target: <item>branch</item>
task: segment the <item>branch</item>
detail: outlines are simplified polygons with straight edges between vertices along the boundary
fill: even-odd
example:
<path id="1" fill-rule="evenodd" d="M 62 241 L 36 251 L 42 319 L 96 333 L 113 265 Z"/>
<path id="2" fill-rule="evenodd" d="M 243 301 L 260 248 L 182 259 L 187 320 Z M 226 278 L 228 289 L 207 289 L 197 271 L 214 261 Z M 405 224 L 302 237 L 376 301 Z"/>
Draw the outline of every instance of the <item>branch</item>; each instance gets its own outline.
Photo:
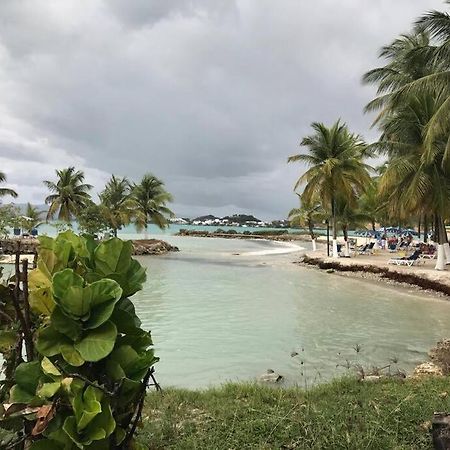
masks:
<path id="1" fill-rule="evenodd" d="M 139 422 L 141 418 L 143 408 L 145 399 L 146 390 L 149 385 L 150 378 L 152 379 L 157 390 L 161 390 L 161 388 L 157 382 L 154 376 L 154 367 L 149 368 L 142 382 L 141 397 L 137 405 L 136 413 L 132 424 L 131 428 L 127 434 L 126 438 L 124 440 L 121 449 L 127 449 L 136 431 Z"/>

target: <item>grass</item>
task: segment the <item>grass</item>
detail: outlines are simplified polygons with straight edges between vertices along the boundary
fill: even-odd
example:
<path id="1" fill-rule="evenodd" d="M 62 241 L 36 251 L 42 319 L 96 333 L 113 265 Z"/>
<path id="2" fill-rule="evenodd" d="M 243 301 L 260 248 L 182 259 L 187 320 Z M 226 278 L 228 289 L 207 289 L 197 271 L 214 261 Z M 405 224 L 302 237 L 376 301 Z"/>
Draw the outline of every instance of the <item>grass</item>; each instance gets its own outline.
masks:
<path id="1" fill-rule="evenodd" d="M 149 395 L 144 412 L 143 427 L 140 431 L 140 441 L 151 449 L 200 449 L 204 450 L 283 449 L 377 449 L 432 449 L 428 426 L 434 412 L 450 410 L 450 402 L 446 391 L 450 388 L 450 378 L 428 378 L 421 380 L 389 380 L 371 383 L 364 383 L 345 378 L 305 391 L 298 388 L 277 388 L 252 384 L 228 384 L 220 388 L 196 391 L 170 389 Z"/>

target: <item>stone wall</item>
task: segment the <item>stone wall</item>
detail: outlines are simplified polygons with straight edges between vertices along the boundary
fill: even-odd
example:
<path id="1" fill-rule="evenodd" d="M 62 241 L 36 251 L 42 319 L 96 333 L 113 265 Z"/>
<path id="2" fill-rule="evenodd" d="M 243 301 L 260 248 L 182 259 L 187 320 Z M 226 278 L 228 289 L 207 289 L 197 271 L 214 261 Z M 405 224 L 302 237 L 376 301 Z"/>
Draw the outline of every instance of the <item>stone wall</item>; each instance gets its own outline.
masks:
<path id="1" fill-rule="evenodd" d="M 158 255 L 173 251 L 180 251 L 177 247 L 171 245 L 164 241 L 153 239 L 146 240 L 136 240 L 132 241 L 134 246 L 134 255 Z M 23 238 L 21 239 L 6 239 L 0 240 L 1 253 L 6 254 L 15 254 L 19 248 L 21 254 L 33 254 L 37 253 L 39 242 L 37 239 L 29 238 Z"/>

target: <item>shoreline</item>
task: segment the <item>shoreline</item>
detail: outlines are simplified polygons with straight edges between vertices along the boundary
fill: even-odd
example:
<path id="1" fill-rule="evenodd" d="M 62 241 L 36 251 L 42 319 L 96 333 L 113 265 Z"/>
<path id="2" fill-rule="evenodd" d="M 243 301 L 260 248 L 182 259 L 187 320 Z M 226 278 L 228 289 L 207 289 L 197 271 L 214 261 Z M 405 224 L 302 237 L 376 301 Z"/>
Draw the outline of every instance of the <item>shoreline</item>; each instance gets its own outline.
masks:
<path id="1" fill-rule="evenodd" d="M 395 287 L 412 288 L 417 291 L 439 297 L 441 299 L 450 300 L 450 283 L 443 281 L 442 277 L 435 279 L 431 279 L 420 272 L 407 272 L 393 269 L 392 267 L 381 266 L 369 263 L 365 261 L 360 263 L 351 260 L 347 260 L 343 263 L 338 260 L 335 260 L 308 252 L 299 260 L 294 262 L 294 264 L 304 267 L 335 274 L 340 276 L 362 280 L 369 282 L 382 282 L 388 286 Z"/>

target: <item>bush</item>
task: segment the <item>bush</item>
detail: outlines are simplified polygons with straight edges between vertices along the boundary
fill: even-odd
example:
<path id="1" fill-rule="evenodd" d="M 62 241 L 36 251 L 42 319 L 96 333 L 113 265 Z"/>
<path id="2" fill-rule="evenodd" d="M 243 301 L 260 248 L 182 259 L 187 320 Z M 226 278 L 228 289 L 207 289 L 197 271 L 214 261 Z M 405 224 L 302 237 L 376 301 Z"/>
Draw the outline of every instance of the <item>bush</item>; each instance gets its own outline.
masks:
<path id="1" fill-rule="evenodd" d="M 132 243 L 113 238 L 97 245 L 91 237 L 80 237 L 69 231 L 59 235 L 56 239 L 41 236 L 37 267 L 29 275 L 29 303 L 33 311 L 32 320 L 34 351 L 27 351 L 27 361 L 17 365 L 13 375 L 14 383 L 7 396 L 8 409 L 0 407 L 0 425 L 9 432 L 8 439 L 23 443 L 13 448 L 48 449 L 89 449 L 138 448 L 133 437 L 141 412 L 146 389 L 153 372 L 153 366 L 158 360 L 153 353 L 150 333 L 140 328 L 141 323 L 129 298 L 141 289 L 146 277 L 145 271 L 136 260 L 132 259 Z M 30 343 L 23 329 L 13 346 Z M 18 325 L 11 324 L 12 331 Z"/>

